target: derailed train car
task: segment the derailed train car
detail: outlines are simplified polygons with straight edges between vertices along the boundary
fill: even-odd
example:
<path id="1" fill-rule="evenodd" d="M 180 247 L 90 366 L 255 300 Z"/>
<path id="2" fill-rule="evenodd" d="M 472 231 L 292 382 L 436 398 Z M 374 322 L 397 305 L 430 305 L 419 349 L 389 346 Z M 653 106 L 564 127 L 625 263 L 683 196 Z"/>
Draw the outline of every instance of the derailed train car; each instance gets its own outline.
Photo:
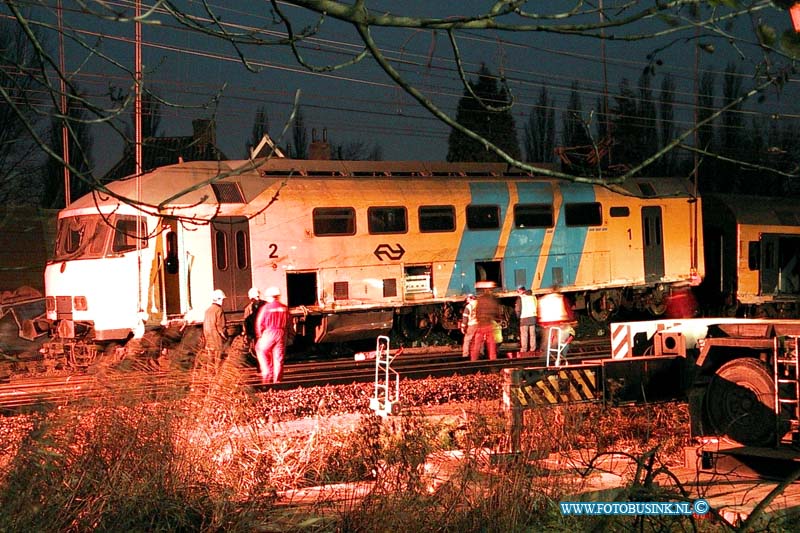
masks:
<path id="1" fill-rule="evenodd" d="M 533 176 L 501 164 L 412 162 L 357 162 L 275 159 L 263 161 L 190 162 L 162 167 L 145 175 L 110 183 L 107 192 L 88 194 L 60 212 L 55 254 L 45 271 L 47 315 L 54 337 L 48 348 L 53 353 L 68 353 L 77 361 L 91 360 L 104 342 L 119 342 L 144 333 L 200 323 L 214 287 L 226 291 L 225 309 L 233 322 L 240 317 L 249 287 L 277 286 L 290 308 L 297 343 L 321 343 L 373 338 L 394 328 L 410 335 L 436 327 L 456 331 L 464 298 L 480 280 L 495 282 L 498 296 L 511 302 L 518 284 L 542 293 L 557 285 L 594 318 L 604 320 L 622 305 L 662 313 L 671 285 L 696 283 L 703 274 L 700 206 L 684 179 L 632 179 L 615 189 Z"/>
<path id="2" fill-rule="evenodd" d="M 705 216 L 704 237 L 706 260 L 706 276 L 700 288 L 701 299 L 712 316 L 769 317 L 800 317 L 800 215 L 796 199 L 714 194 L 703 198 Z"/>

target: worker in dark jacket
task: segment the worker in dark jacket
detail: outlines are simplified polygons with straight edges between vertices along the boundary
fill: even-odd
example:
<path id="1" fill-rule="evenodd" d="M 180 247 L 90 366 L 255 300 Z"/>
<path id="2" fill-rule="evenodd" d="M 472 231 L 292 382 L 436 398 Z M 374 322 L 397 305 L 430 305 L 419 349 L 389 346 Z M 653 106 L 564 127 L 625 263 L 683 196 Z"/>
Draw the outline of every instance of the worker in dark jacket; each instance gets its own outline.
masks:
<path id="1" fill-rule="evenodd" d="M 470 360 L 477 361 L 482 348 L 486 345 L 486 351 L 490 360 L 495 360 L 497 357 L 497 343 L 495 339 L 495 329 L 498 325 L 501 318 L 500 313 L 500 306 L 497 300 L 491 291 L 493 287 L 487 284 L 483 286 L 475 284 L 477 288 L 482 288 L 482 293 L 477 297 L 476 312 L 477 325 L 470 351 Z"/>
<path id="2" fill-rule="evenodd" d="M 250 300 L 243 312 L 243 329 L 242 334 L 245 335 L 248 346 L 253 351 L 254 344 L 258 337 L 256 334 L 256 323 L 258 310 L 266 302 L 261 299 L 261 295 L 260 290 L 256 287 L 252 287 L 248 292 L 248 297 Z"/>
<path id="3" fill-rule="evenodd" d="M 220 364 L 226 338 L 226 320 L 222 306 L 226 296 L 222 290 L 217 289 L 212 292 L 212 303 L 205 312 L 203 326 L 204 342 L 204 354 L 200 357 L 205 358 L 204 362 L 210 366 L 212 370 L 218 369 Z"/>

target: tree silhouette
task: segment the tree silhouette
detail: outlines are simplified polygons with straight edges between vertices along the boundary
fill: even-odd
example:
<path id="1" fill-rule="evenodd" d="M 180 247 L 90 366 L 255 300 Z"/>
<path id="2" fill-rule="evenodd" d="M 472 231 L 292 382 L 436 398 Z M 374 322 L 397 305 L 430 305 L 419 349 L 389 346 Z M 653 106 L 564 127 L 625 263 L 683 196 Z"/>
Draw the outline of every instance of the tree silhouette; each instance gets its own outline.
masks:
<path id="1" fill-rule="evenodd" d="M 263 137 L 263 135 L 269 133 L 269 120 L 265 105 L 260 105 L 256 112 L 254 120 L 250 139 L 245 146 L 245 158 L 250 157 L 251 150 L 259 144 Z"/>
<path id="2" fill-rule="evenodd" d="M 514 119 L 510 112 L 510 98 L 507 90 L 483 63 L 477 74 L 477 81 L 469 82 L 459 102 L 455 117 L 458 122 L 510 155 L 517 160 L 520 154 Z M 484 162 L 501 161 L 502 159 L 497 153 L 489 149 L 486 144 L 467 135 L 457 129 L 453 129 L 449 135 L 447 161 L 475 161 Z"/>
<path id="3" fill-rule="evenodd" d="M 150 91 L 143 92 L 141 100 L 142 104 L 142 137 L 145 138 L 158 136 L 160 132 L 161 116 L 161 104 L 158 97 Z"/>
<path id="4" fill-rule="evenodd" d="M 674 80 L 670 74 L 666 74 L 662 78 L 659 94 L 658 110 L 659 122 L 659 147 L 663 148 L 674 136 L 675 129 L 674 124 L 675 115 L 674 111 L 675 99 L 675 84 Z M 676 161 L 675 152 L 670 151 L 665 153 L 658 167 L 660 174 L 668 176 L 673 175 L 676 170 Z"/>
<path id="5" fill-rule="evenodd" d="M 580 94 L 580 85 L 576 80 L 571 86 L 566 110 L 562 113 L 562 146 L 575 147 L 590 145 L 591 141 L 586 119 L 583 112 L 583 106 Z"/>
<path id="6" fill-rule="evenodd" d="M 476 143 L 480 152 L 493 153 L 497 159 L 541 175 L 611 186 L 644 172 L 672 149 L 701 150 L 702 146 L 691 146 L 695 131 L 714 122 L 726 109 L 715 109 L 703 120 L 680 127 L 674 137 L 618 175 L 564 171 L 520 161 L 518 146 L 506 137 L 502 147 L 479 131 L 459 121 L 453 96 L 430 85 L 395 54 L 398 31 L 405 31 L 429 35 L 433 43 L 427 69 L 451 69 L 466 91 L 471 89 L 460 45 L 468 39 L 475 44 L 477 37 L 499 48 L 498 63 L 504 72 L 515 72 L 506 61 L 504 38 L 520 35 L 544 35 L 556 45 L 558 40 L 627 43 L 649 46 L 648 58 L 656 64 L 662 55 L 692 53 L 697 46 L 709 51 L 725 49 L 746 57 L 753 68 L 738 98 L 728 104 L 728 110 L 771 91 L 783 91 L 795 73 L 795 61 L 800 55 L 800 37 L 790 29 L 781 32 L 768 16 L 776 13 L 788 20 L 785 10 L 792 2 L 763 0 L 711 2 L 689 0 L 678 2 L 647 2 L 636 0 L 610 8 L 579 2 L 562 11 L 556 4 L 501 0 L 477 7 L 469 5 L 398 3 L 389 10 L 364 0 L 272 0 L 264 12 L 250 12 L 252 24 L 243 25 L 230 20 L 230 12 L 209 3 L 179 5 L 167 1 L 137 14 L 131 4 L 118 4 L 89 0 L 71 13 L 73 22 L 58 30 L 54 5 L 37 3 L 34 19 L 21 11 L 17 2 L 4 2 L 4 14 L 21 29 L 42 69 L 29 71 L 44 98 L 54 104 L 60 99 L 62 81 L 70 94 L 76 95 L 74 72 L 62 71 L 59 62 L 37 34 L 37 27 L 53 34 L 60 31 L 65 40 L 84 52 L 87 60 L 120 86 L 133 87 L 142 79 L 130 65 L 130 50 L 126 46 L 123 57 L 109 43 L 115 39 L 104 32 L 111 27 L 130 39 L 134 24 L 162 28 L 179 28 L 188 38 L 198 37 L 210 43 L 221 43 L 235 54 L 241 64 L 243 76 L 263 68 L 264 51 L 282 47 L 292 53 L 297 67 L 321 78 L 368 61 L 379 68 L 386 79 L 438 121 Z M 99 89 L 92 98 L 80 97 L 88 122 L 108 124 L 122 144 L 132 145 L 132 140 L 116 120 L 134 105 L 130 95 L 119 105 L 99 105 Z M 161 103 L 176 108 L 200 108 L 213 114 L 225 93 L 225 83 L 209 88 L 205 103 L 191 105 L 182 101 Z M 24 122 L 28 133 L 37 129 L 8 89 L 2 88 L 0 98 Z M 510 97 L 520 80 L 510 79 L 502 101 L 515 105 Z M 106 194 L 113 194 L 86 173 L 81 178 Z M 49 140 L 40 135 L 35 140 L 44 151 L 49 150 Z M 436 41 L 444 37 L 450 46 L 444 53 Z M 721 155 L 710 153 L 701 155 L 703 161 Z M 351 55 L 338 45 L 347 40 Z M 96 24 L 104 26 L 100 31 L 85 31 Z M 530 56 L 525 61 L 518 69 L 529 69 Z M 89 171 L 71 167 L 73 175 Z M 23 72 L 22 60 L 11 60 Z M 335 31 L 336 43 L 326 40 L 331 34 Z M 266 23 L 258 27 L 261 14 Z M 350 46 L 355 41 L 361 49 Z"/>
<path id="7" fill-rule="evenodd" d="M 30 41 L 23 32 L 23 28 L 5 19 L 0 19 L 0 86 L 3 96 L 0 101 L 0 203 L 7 205 L 12 204 L 28 204 L 38 202 L 41 186 L 40 178 L 41 152 L 34 136 L 39 132 L 43 114 L 36 112 L 40 102 L 36 99 L 36 77 L 32 73 L 40 68 L 40 61 Z"/>
<path id="8" fill-rule="evenodd" d="M 552 100 L 548 94 L 547 88 L 543 85 L 540 90 L 537 103 L 531 111 L 527 122 L 524 127 L 524 140 L 526 161 L 533 162 L 549 163 L 554 159 L 555 137 L 555 108 Z"/>
<path id="9" fill-rule="evenodd" d="M 50 158 L 47 161 L 41 205 L 46 208 L 61 208 L 65 206 L 65 199 L 64 166 L 60 161 L 64 156 L 62 140 L 62 126 L 66 122 L 67 126 L 68 148 L 69 161 L 71 170 L 69 178 L 70 200 L 75 200 L 92 190 L 93 182 L 86 177 L 91 175 L 92 163 L 91 151 L 92 143 L 92 138 L 87 121 L 87 113 L 82 104 L 82 98 L 69 94 L 66 117 L 62 117 L 59 113 L 54 112 L 49 133 L 50 150 L 60 159 Z"/>
<path id="10" fill-rule="evenodd" d="M 364 141 L 357 141 L 359 140 L 340 144 L 335 144 L 332 149 L 332 159 L 337 160 L 352 160 L 379 161 L 383 159 L 382 150 L 381 146 L 377 144 L 370 144 Z"/>
<path id="11" fill-rule="evenodd" d="M 659 147 L 658 134 L 658 123 L 656 117 L 656 105 L 651 86 L 652 76 L 650 69 L 646 69 L 641 75 L 638 82 L 639 97 L 636 106 L 636 118 L 635 125 L 638 131 L 636 138 L 636 163 L 640 162 L 648 155 L 656 151 Z M 655 165 L 644 169 L 643 174 L 651 175 L 659 172 Z"/>
<path id="12" fill-rule="evenodd" d="M 308 159 L 308 139 L 304 116 L 301 109 L 297 108 L 292 129 L 292 139 L 293 143 L 291 152 L 290 150 L 291 157 L 298 159 Z"/>

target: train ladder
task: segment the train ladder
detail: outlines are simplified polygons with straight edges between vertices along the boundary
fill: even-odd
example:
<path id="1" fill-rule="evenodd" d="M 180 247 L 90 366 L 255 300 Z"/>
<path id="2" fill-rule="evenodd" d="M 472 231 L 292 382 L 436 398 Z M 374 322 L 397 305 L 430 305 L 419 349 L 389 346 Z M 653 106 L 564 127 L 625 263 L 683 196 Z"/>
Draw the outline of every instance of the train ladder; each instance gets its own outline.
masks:
<path id="1" fill-rule="evenodd" d="M 800 446 L 800 361 L 798 357 L 799 337 L 795 336 L 788 336 L 782 339 L 775 338 L 773 363 L 775 391 L 776 435 L 776 442 L 778 446 L 782 445 Z M 786 422 L 790 423 L 788 432 L 785 427 Z M 779 345 L 783 341 L 783 348 Z"/>
<path id="2" fill-rule="evenodd" d="M 554 361 L 553 365 L 557 367 L 561 366 L 563 357 L 563 364 L 566 364 L 566 357 L 563 356 L 563 350 L 566 345 L 563 341 L 561 328 L 558 326 L 550 326 L 548 332 L 546 366 L 551 367 L 551 355 Z"/>
<path id="3" fill-rule="evenodd" d="M 399 374 L 391 368 L 391 364 L 394 358 L 402 352 L 402 349 L 394 356 L 390 354 L 390 340 L 388 336 L 378 336 L 375 354 L 375 378 L 374 397 L 370 399 L 370 408 L 376 412 L 379 416 L 386 416 L 392 414 L 392 410 L 399 408 Z"/>

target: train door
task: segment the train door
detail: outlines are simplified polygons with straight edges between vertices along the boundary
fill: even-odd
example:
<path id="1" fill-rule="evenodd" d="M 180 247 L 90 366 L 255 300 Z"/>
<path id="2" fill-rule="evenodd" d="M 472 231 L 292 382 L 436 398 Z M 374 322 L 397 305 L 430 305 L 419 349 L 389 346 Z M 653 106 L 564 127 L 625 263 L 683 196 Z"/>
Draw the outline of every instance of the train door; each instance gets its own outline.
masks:
<path id="1" fill-rule="evenodd" d="M 164 228 L 163 245 L 164 268 L 162 270 L 162 276 L 164 304 L 163 305 L 166 315 L 176 315 L 181 313 L 180 290 L 180 266 L 178 245 L 177 222 L 175 219 L 163 219 L 162 222 Z"/>
<path id="2" fill-rule="evenodd" d="M 244 217 L 218 217 L 212 220 L 212 235 L 213 273 L 214 287 L 223 290 L 227 296 L 223 306 L 226 311 L 241 310 L 247 305 L 247 292 L 252 283 L 249 242 L 249 229 L 248 220 Z"/>
<path id="3" fill-rule="evenodd" d="M 784 294 L 800 294 L 800 237 L 774 234 L 763 234 L 761 238 L 760 277 L 760 291 L 761 295 Z"/>
<path id="4" fill-rule="evenodd" d="M 288 307 L 313 306 L 318 305 L 317 290 L 317 273 L 313 271 L 311 272 L 300 272 L 294 271 L 286 273 L 287 296 L 286 294 Z"/>
<path id="5" fill-rule="evenodd" d="M 644 267 L 645 275 L 645 282 L 654 282 L 660 280 L 664 275 L 664 256 L 662 222 L 662 211 L 660 206 L 648 206 L 642 208 L 643 240 Z"/>

